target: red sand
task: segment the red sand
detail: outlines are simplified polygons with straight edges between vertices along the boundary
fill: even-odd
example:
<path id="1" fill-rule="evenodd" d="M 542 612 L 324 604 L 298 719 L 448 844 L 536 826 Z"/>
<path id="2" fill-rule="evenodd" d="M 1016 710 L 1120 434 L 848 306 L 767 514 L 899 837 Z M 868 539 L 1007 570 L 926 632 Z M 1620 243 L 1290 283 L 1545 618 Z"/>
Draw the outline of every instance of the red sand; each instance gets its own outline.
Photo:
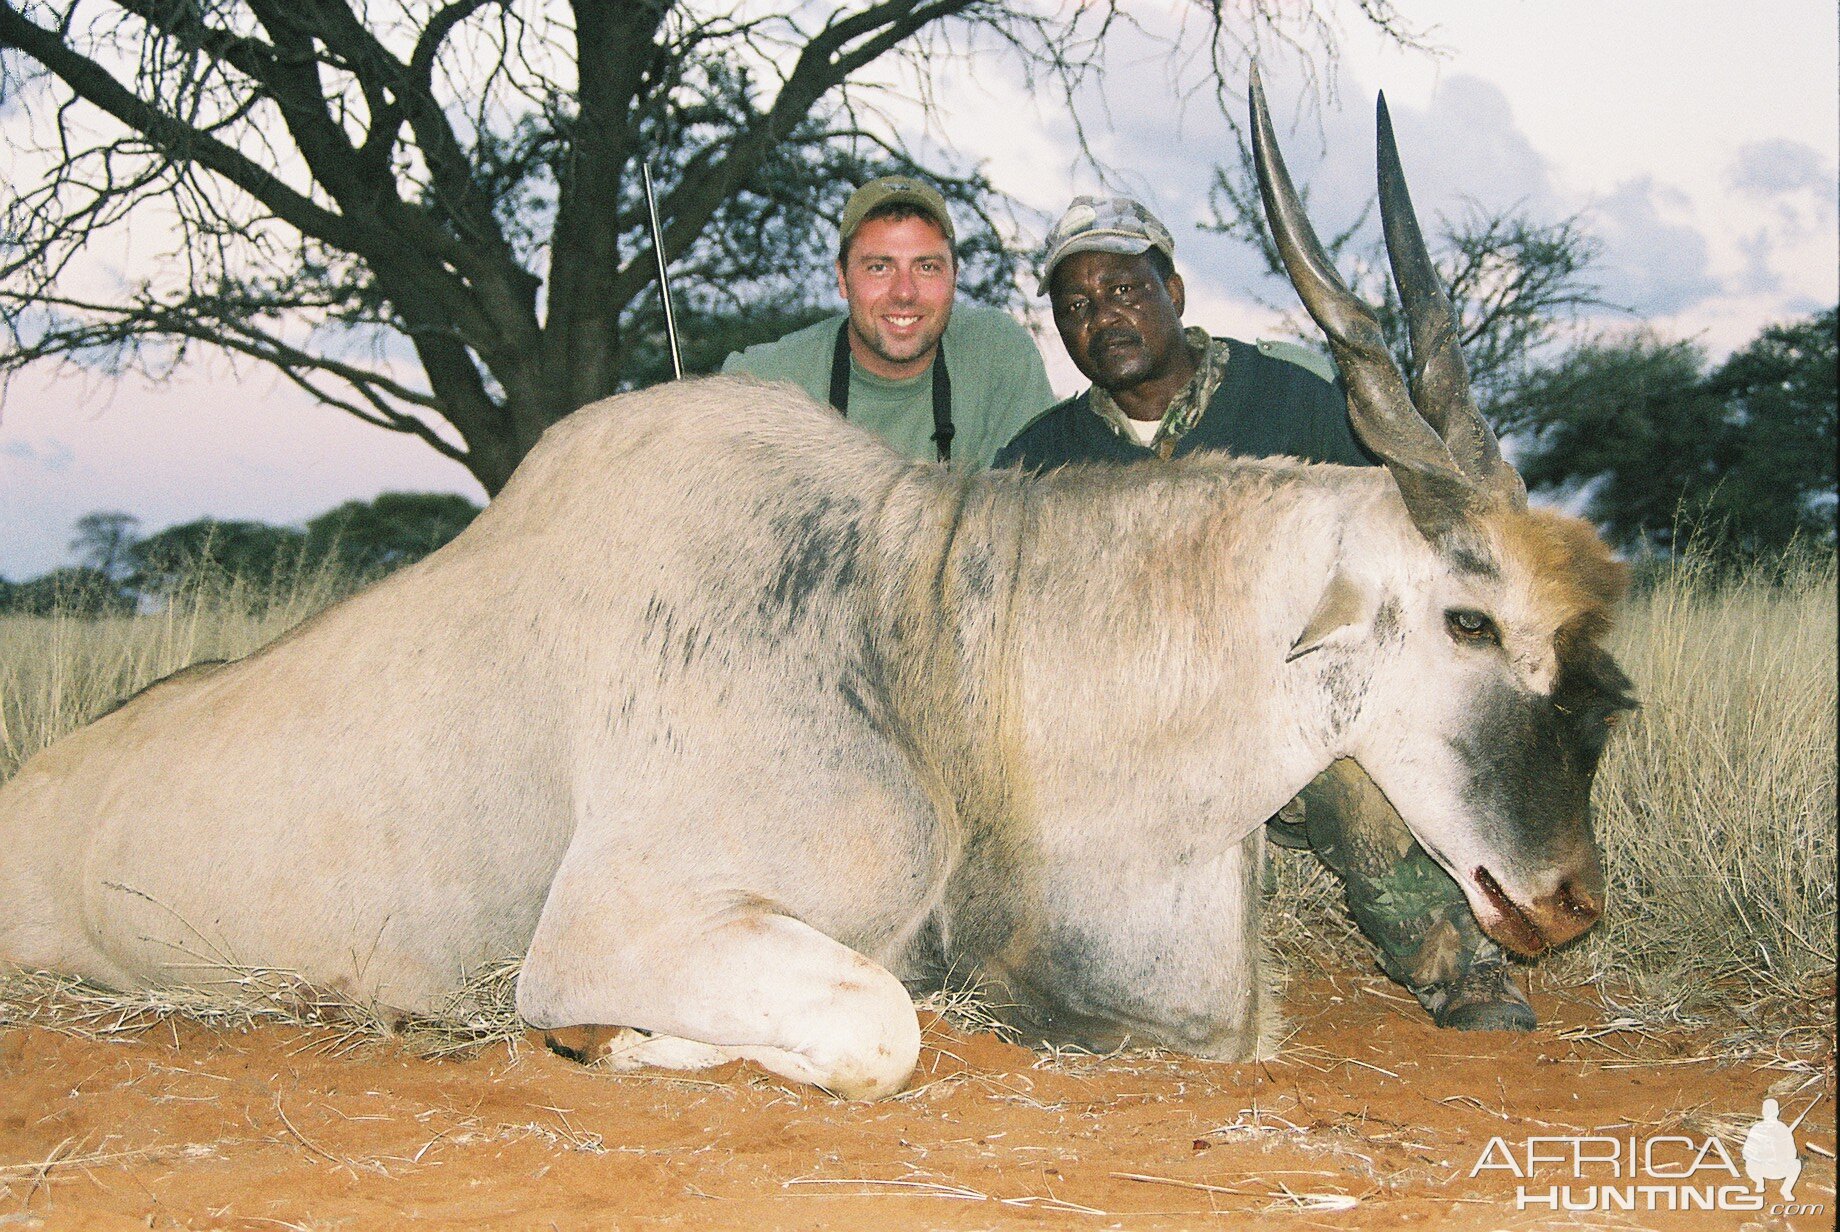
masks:
<path id="1" fill-rule="evenodd" d="M 590 1072 L 527 1041 L 454 1062 L 417 1060 L 389 1042 L 341 1046 L 333 1032 L 271 1027 L 236 1033 L 170 1023 L 129 1041 L 96 1044 L 37 1028 L 0 1031 L 0 1232 L 30 1228 L 546 1228 L 919 1229 L 1565 1228 L 1812 1229 L 1835 1226 L 1833 1040 L 1815 1041 L 1799 1070 L 1710 1057 L 1710 1036 L 1564 1033 L 1602 1020 L 1595 1008 L 1536 995 L 1545 1029 L 1531 1036 L 1441 1033 L 1382 980 L 1347 975 L 1294 986 L 1286 1001 L 1296 1033 L 1276 1062 L 1235 1066 L 1176 1057 L 1047 1058 L 984 1034 L 964 1036 L 933 1022 L 913 1088 L 881 1105 L 844 1104 L 741 1065 L 693 1077 Z M 1566 1164 L 1544 1164 L 1529 1183 L 1502 1166 L 1469 1176 L 1493 1137 L 1524 1164 L 1528 1136 L 1685 1137 L 1696 1151 L 1712 1133 L 1742 1169 L 1741 1138 L 1772 1091 L 1789 1119 L 1822 1096 L 1797 1133 L 1805 1164 L 1796 1196 L 1818 1214 L 1516 1211 L 1516 1187 L 1623 1185 L 1600 1163 L 1575 1180 Z M 1693 1185 L 1734 1185 L 1725 1171 L 1701 1169 Z M 1676 1191 L 1680 1181 L 1636 1180 Z"/>

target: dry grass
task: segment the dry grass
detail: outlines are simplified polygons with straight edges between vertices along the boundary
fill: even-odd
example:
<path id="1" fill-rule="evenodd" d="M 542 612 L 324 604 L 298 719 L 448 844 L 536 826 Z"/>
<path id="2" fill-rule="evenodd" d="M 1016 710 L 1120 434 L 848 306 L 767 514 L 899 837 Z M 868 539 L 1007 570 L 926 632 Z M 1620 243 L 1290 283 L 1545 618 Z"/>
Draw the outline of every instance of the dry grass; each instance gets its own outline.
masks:
<path id="1" fill-rule="evenodd" d="M 949 982 L 948 986 L 928 994 L 917 1003 L 917 1008 L 937 1015 L 950 1027 L 961 1034 L 991 1033 L 1010 1043 L 1020 1042 L 1021 1035 L 1000 1016 L 1005 1006 L 991 986 L 981 982 L 967 986 L 960 982 Z"/>
<path id="2" fill-rule="evenodd" d="M 290 973 L 261 969 L 220 969 L 221 979 L 209 990 L 182 988 L 117 991 L 51 972 L 29 972 L 0 976 L 0 1030 L 14 1026 L 35 1026 L 84 1039 L 105 1040 L 134 1037 L 179 1018 L 226 1030 L 245 1030 L 265 1023 L 325 1029 L 313 1044 L 336 1052 L 389 1038 L 412 1054 L 433 1060 L 473 1054 L 490 1045 L 519 1041 L 525 1029 L 515 1010 L 515 983 L 519 962 L 508 960 L 473 972 L 447 1005 L 428 1017 L 396 1018 L 307 983 Z"/>
<path id="3" fill-rule="evenodd" d="M 1546 966 L 1549 983 L 1596 986 L 1612 1016 L 1647 1024 L 1705 1019 L 1783 1046 L 1785 1029 L 1814 1045 L 1833 1039 L 1836 825 L 1836 609 L 1834 560 L 1829 556 L 1722 580 L 1692 562 L 1663 573 L 1625 612 L 1616 651 L 1641 692 L 1643 710 L 1611 743 L 1595 797 L 1614 899 L 1605 919 L 1581 944 Z M 161 613 L 110 619 L 0 617 L 0 781 L 31 754 L 137 689 L 194 661 L 242 656 L 352 589 L 349 580 L 323 572 L 287 578 L 266 591 L 200 576 L 185 584 Z M 332 1006 L 277 973 L 250 973 L 249 997 L 236 1001 L 168 993 L 122 997 L 39 976 L 0 981 L 0 1025 L 57 1018 L 68 1028 L 98 1034 L 140 1029 L 176 1014 L 233 1025 L 276 1016 L 303 1023 L 338 1021 L 361 1038 L 393 1032 L 429 1056 L 514 1038 L 519 1030 L 510 996 L 515 968 L 482 972 L 441 1023 L 381 1023 L 350 1006 Z M 1281 969 L 1341 968 L 1362 946 L 1342 909 L 1339 883 L 1313 859 L 1284 854 L 1272 860 L 1266 936 Z M 938 998 L 926 1005 L 966 1029 L 986 1029 L 993 1018 L 976 993 Z"/>
<path id="4" fill-rule="evenodd" d="M 1695 562 L 1669 570 L 1631 604 L 1615 649 L 1641 693 L 1642 711 L 1612 743 L 1593 796 L 1611 884 L 1612 908 L 1562 968 L 1587 974 L 1647 1019 L 1694 1016 L 1716 1009 L 1748 1019 L 1770 1007 L 1824 1016 L 1832 1038 L 1836 912 L 1836 575 L 1833 555 L 1800 558 L 1723 581 Z"/>
<path id="5" fill-rule="evenodd" d="M 242 657 L 354 589 L 355 582 L 324 565 L 287 573 L 262 586 L 201 569 L 185 576 L 160 612 L 131 616 L 87 618 L 67 614 L 39 617 L 0 614 L 0 782 L 9 777 L 26 758 L 148 684 L 196 662 Z"/>

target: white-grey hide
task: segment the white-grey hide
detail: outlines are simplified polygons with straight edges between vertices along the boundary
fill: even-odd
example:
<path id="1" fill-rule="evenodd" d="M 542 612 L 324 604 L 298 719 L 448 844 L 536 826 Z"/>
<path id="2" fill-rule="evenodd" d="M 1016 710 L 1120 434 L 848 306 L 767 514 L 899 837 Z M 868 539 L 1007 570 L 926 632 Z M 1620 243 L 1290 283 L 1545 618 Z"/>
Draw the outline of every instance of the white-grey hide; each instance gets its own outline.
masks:
<path id="1" fill-rule="evenodd" d="M 1024 1021 L 1057 1022 L 1066 1038 L 1131 1037 L 1225 1058 L 1250 1055 L 1258 1034 L 1257 885 L 1259 824 L 1338 755 L 1359 758 L 1452 871 L 1488 864 L 1491 885 L 1517 903 L 1550 893 L 1553 875 L 1538 853 L 1465 804 L 1464 768 L 1413 750 L 1443 748 L 1477 688 L 1553 691 L 1556 625 L 1507 536 L 1477 532 L 1499 552 L 1493 577 L 1453 571 L 1414 528 L 1386 472 L 1201 458 L 1143 471 L 1084 467 L 1036 478 L 908 464 L 832 412 L 785 388 L 716 377 L 629 394 L 584 409 L 551 428 L 499 496 L 455 542 L 239 662 L 169 678 L 34 758 L 0 792 L 0 965 L 72 972 L 110 986 L 220 985 L 234 968 L 275 969 L 397 1011 L 434 1010 L 480 965 L 523 954 L 518 1005 L 534 1026 L 607 1023 L 700 1042 L 854 1097 L 900 1089 L 919 1043 L 902 978 L 989 978 L 1011 991 Z M 1458 599 L 1494 612 L 1514 653 L 1484 659 L 1450 643 L 1441 614 Z M 1329 590 L 1360 597 L 1306 655 L 1293 645 Z"/>

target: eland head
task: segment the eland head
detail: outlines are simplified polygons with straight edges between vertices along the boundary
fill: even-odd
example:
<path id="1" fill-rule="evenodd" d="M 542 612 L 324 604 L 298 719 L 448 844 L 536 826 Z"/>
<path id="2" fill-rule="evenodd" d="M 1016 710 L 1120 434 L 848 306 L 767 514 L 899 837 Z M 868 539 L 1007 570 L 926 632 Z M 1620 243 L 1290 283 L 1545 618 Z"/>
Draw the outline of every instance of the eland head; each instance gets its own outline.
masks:
<path id="1" fill-rule="evenodd" d="M 1395 647 L 1359 686 L 1365 701 L 1343 735 L 1345 750 L 1375 779 L 1421 844 L 1457 879 L 1484 930 L 1516 953 L 1533 954 L 1582 934 L 1602 910 L 1605 880 L 1587 809 L 1589 789 L 1610 728 L 1633 704 L 1629 682 L 1600 643 L 1626 573 L 1590 527 L 1574 518 L 1528 507 L 1524 486 L 1476 406 L 1459 348 L 1458 321 L 1432 265 L 1409 197 L 1383 95 L 1378 102 L 1379 199 L 1390 264 L 1410 329 L 1410 378 L 1395 365 L 1375 315 L 1344 284 L 1310 225 L 1278 149 L 1256 68 L 1250 89 L 1255 159 L 1267 218 L 1285 267 L 1306 308 L 1325 334 L 1344 378 L 1356 434 L 1387 466 L 1416 535 L 1404 546 L 1410 585 L 1345 558 L 1291 655 L 1293 660 L 1353 641 Z"/>

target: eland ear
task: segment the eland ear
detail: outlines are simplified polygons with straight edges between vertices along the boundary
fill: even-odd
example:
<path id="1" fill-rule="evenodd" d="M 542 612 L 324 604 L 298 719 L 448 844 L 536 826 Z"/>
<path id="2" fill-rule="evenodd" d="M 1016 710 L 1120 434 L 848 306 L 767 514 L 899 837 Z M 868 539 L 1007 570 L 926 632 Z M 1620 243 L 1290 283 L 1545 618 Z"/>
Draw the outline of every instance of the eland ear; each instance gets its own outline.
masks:
<path id="1" fill-rule="evenodd" d="M 1341 629 L 1364 622 L 1369 607 L 1368 596 L 1338 567 L 1331 577 L 1304 629 L 1295 640 L 1286 656 L 1286 662 L 1291 662 L 1320 648 L 1328 638 Z"/>

